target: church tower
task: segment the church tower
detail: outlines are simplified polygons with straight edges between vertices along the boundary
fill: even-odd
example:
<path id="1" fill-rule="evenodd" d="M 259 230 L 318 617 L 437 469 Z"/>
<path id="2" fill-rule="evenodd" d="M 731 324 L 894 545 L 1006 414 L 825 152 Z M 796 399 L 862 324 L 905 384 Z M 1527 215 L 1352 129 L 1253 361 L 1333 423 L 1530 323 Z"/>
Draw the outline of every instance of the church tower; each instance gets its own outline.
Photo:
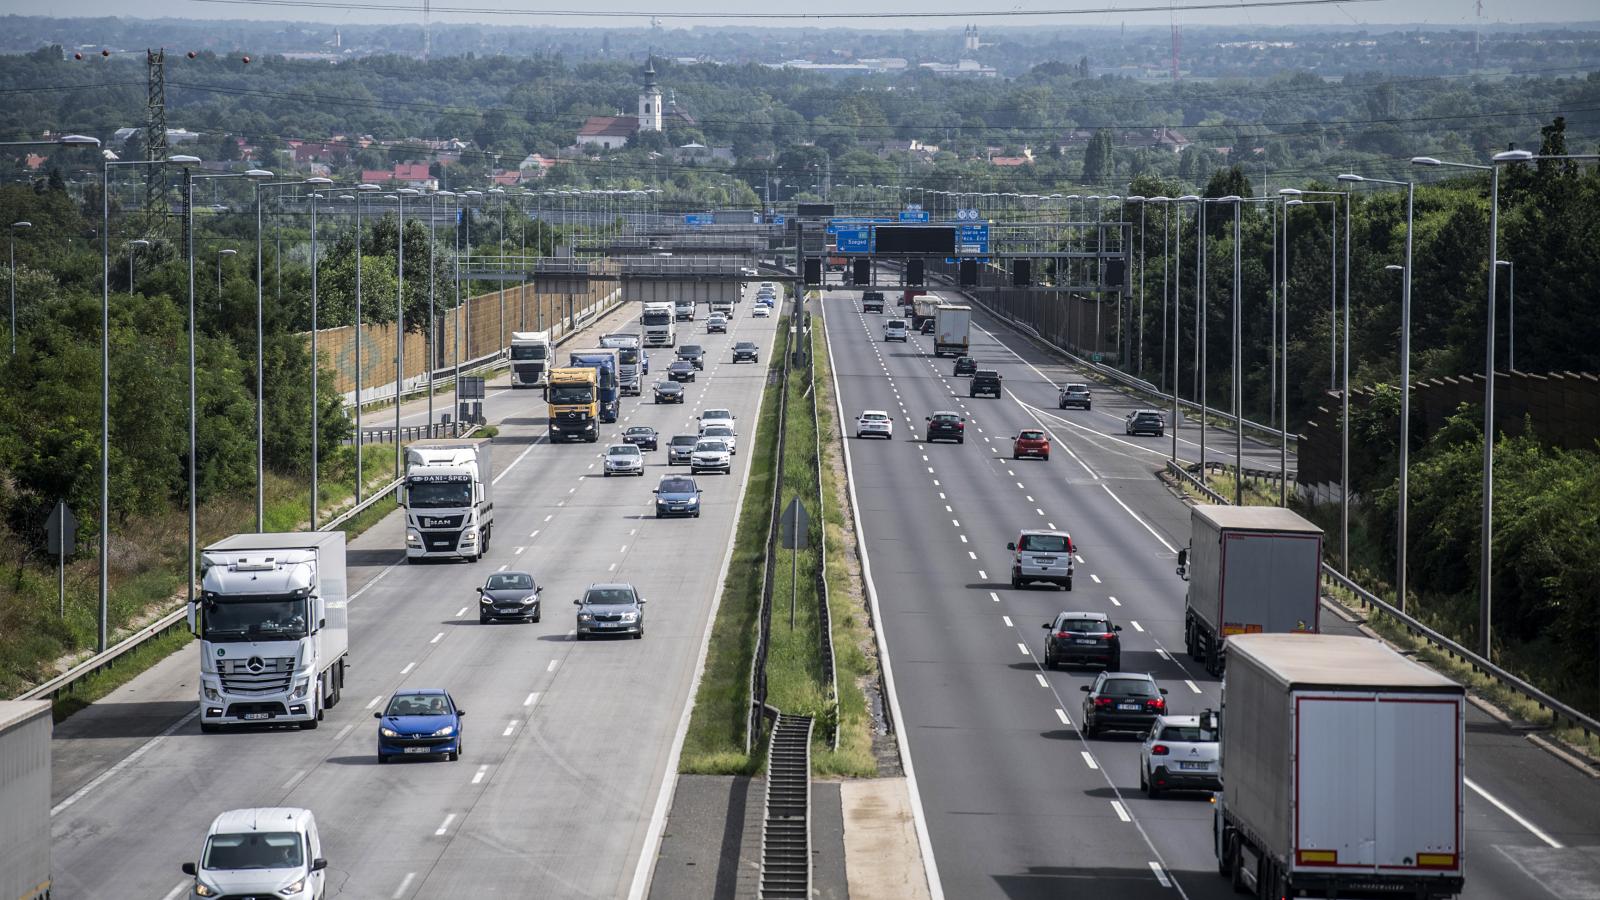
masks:
<path id="1" fill-rule="evenodd" d="M 638 115 L 637 120 L 639 132 L 654 131 L 662 131 L 664 114 L 662 104 L 663 94 L 657 82 L 652 55 L 643 74 L 645 78 L 644 88 L 639 97 Z"/>

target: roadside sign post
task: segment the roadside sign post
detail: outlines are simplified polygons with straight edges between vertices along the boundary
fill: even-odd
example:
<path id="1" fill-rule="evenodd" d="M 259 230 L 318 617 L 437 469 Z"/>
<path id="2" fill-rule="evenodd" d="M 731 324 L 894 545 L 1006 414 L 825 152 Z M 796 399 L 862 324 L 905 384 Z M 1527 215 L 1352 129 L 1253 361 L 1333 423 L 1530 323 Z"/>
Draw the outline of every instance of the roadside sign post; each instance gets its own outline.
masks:
<path id="1" fill-rule="evenodd" d="M 68 547 L 75 546 L 77 521 L 64 499 L 55 506 L 47 520 L 47 551 L 58 556 L 58 584 L 60 617 L 64 619 L 65 594 L 64 580 L 65 564 Z"/>
<path id="2" fill-rule="evenodd" d="M 790 627 L 792 632 L 795 626 L 797 599 L 797 574 L 798 552 L 808 547 L 808 515 L 799 497 L 795 497 L 782 514 L 780 521 L 782 547 L 791 550 L 791 598 Z"/>

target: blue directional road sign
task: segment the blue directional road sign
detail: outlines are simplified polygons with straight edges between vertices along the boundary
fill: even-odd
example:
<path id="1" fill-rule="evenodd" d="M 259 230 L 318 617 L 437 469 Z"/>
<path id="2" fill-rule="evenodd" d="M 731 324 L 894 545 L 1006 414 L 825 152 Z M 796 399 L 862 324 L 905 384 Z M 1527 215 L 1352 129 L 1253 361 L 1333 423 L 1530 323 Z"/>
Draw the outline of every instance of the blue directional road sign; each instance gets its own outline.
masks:
<path id="1" fill-rule="evenodd" d="M 930 217 L 927 211 L 919 209 L 907 209 L 899 212 L 899 222 L 906 222 L 921 223 L 929 221 Z"/>
<path id="2" fill-rule="evenodd" d="M 836 233 L 836 240 L 837 250 L 842 253 L 870 253 L 872 249 L 872 229 L 865 226 L 851 228 L 842 226 Z"/>
<path id="3" fill-rule="evenodd" d="M 696 226 L 709 225 L 714 223 L 714 216 L 710 213 L 704 213 L 702 214 L 685 214 L 683 218 L 686 225 Z"/>
<path id="4" fill-rule="evenodd" d="M 985 255 L 989 253 L 989 223 L 978 223 L 976 224 L 962 224 L 958 226 L 957 243 L 957 252 L 963 255 Z"/>

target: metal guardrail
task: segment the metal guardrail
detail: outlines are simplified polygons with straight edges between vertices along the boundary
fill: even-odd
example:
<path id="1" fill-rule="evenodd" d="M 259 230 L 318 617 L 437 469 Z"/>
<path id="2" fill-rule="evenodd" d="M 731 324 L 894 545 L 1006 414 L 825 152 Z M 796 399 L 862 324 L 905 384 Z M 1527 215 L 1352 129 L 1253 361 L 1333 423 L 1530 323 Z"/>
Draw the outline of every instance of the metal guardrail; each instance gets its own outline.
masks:
<path id="1" fill-rule="evenodd" d="M 782 475 L 788 393 L 790 349 L 786 344 L 781 353 L 773 349 L 782 359 L 781 377 L 773 473 L 772 496 L 766 535 L 760 592 L 757 643 L 752 660 L 749 681 L 749 704 L 744 752 L 749 755 L 758 743 L 767 706 L 766 660 L 770 641 L 773 583 L 776 563 L 776 546 L 780 529 Z M 785 333 L 780 321 L 779 333 Z"/>
<path id="2" fill-rule="evenodd" d="M 1551 726 L 1558 725 L 1563 719 L 1589 736 L 1600 735 L 1600 719 L 1590 716 L 1563 702 L 1530 683 L 1494 664 L 1480 655 L 1395 607 L 1324 562 L 1321 567 L 1326 578 L 1354 595 L 1363 606 L 1375 609 L 1398 622 L 1410 633 L 1423 639 L 1452 658 L 1465 662 L 1475 670 L 1521 694 L 1551 714 Z M 1215 502 L 1226 505 L 1229 501 L 1203 483 L 1185 468 L 1168 460 L 1167 471 L 1187 481 Z"/>
<path id="3" fill-rule="evenodd" d="M 459 421 L 441 422 L 412 426 L 402 426 L 398 431 L 398 439 L 403 442 L 442 437 L 460 437 L 464 423 Z M 361 435 L 362 444 L 381 444 L 394 442 L 397 436 L 397 428 L 363 428 Z M 353 444 L 355 440 L 354 435 L 343 442 L 347 445 Z"/>
<path id="4" fill-rule="evenodd" d="M 769 749 L 763 817 L 758 897 L 762 900 L 789 898 L 807 900 L 811 897 L 812 877 L 810 834 L 810 747 L 813 724 L 811 717 L 777 714 Z"/>
<path id="5" fill-rule="evenodd" d="M 832 634 L 831 601 L 827 577 L 828 567 L 826 514 L 827 506 L 822 468 L 824 459 L 822 451 L 820 405 L 818 401 L 815 348 L 808 343 L 805 348 L 809 367 L 809 394 L 814 431 L 818 486 L 816 519 L 819 524 L 819 557 L 816 577 L 819 608 L 819 645 L 830 703 L 830 715 L 828 724 L 830 749 L 838 750 L 840 735 L 840 706 L 837 682 L 836 660 Z M 808 340 L 811 330 L 809 326 L 797 331 L 801 340 Z"/>

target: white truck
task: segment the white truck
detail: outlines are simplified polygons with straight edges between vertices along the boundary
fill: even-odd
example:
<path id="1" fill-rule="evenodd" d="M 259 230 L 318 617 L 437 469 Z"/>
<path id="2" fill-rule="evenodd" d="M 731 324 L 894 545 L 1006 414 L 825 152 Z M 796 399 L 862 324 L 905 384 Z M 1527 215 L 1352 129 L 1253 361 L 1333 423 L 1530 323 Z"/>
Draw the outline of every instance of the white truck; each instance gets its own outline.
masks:
<path id="1" fill-rule="evenodd" d="M 214 732 L 226 725 L 296 723 L 303 729 L 315 729 L 325 710 L 338 704 L 342 691 L 348 647 L 347 587 L 345 534 L 336 532 L 237 534 L 203 549 L 200 591 L 188 608 L 188 626 L 199 637 L 201 666 L 199 693 L 201 731 Z"/>
<path id="2" fill-rule="evenodd" d="M 407 445 L 404 503 L 406 514 L 406 552 L 408 562 L 426 558 L 463 558 L 475 562 L 483 557 L 491 540 L 494 521 L 492 443 L 488 438 L 422 439 Z"/>
<path id="3" fill-rule="evenodd" d="M 52 888 L 51 851 L 51 760 L 52 706 L 48 700 L 0 701 L 0 780 L 0 899 L 46 900 Z"/>
<path id="4" fill-rule="evenodd" d="M 642 392 L 642 380 L 647 371 L 648 362 L 646 353 L 642 347 L 640 335 L 635 333 L 611 333 L 600 337 L 600 348 L 618 350 L 618 379 L 621 395 L 639 396 Z"/>
<path id="5" fill-rule="evenodd" d="M 1231 880 L 1236 891 L 1271 897 L 1397 896 L 1428 900 L 1456 896 L 1463 888 L 1464 692 L 1462 686 L 1362 635 L 1251 635 L 1235 637 L 1222 697 L 1220 748 L 1222 790 L 1214 796 L 1213 841 L 1219 872 Z"/>
<path id="6" fill-rule="evenodd" d="M 676 319 L 680 321 L 693 321 L 695 318 L 696 304 L 694 300 L 690 299 L 679 299 L 674 302 L 673 306 Z"/>
<path id="7" fill-rule="evenodd" d="M 1179 552 L 1178 574 L 1188 580 L 1185 617 L 1185 648 L 1193 660 L 1204 663 L 1207 673 L 1221 675 L 1226 664 L 1227 645 L 1234 635 L 1261 633 L 1316 633 L 1320 631 L 1320 591 L 1323 530 L 1291 511 L 1277 507 L 1238 507 L 1218 505 L 1196 505 L 1191 512 L 1191 546 Z"/>
<path id="8" fill-rule="evenodd" d="M 641 312 L 641 323 L 645 346 L 675 346 L 676 324 L 674 305 L 669 302 L 646 302 Z"/>
<path id="9" fill-rule="evenodd" d="M 532 332 L 511 332 L 509 353 L 511 366 L 510 383 L 513 388 L 544 386 L 549 368 L 549 358 L 552 347 L 549 331 Z"/>
<path id="10" fill-rule="evenodd" d="M 734 313 L 735 303 L 734 296 L 725 294 L 712 299 L 709 304 L 709 312 L 715 314 L 722 314 L 731 318 Z"/>
<path id="11" fill-rule="evenodd" d="M 972 315 L 971 307 L 967 305 L 951 304 L 942 304 L 935 310 L 935 357 L 951 356 L 956 357 L 968 355 Z"/>

